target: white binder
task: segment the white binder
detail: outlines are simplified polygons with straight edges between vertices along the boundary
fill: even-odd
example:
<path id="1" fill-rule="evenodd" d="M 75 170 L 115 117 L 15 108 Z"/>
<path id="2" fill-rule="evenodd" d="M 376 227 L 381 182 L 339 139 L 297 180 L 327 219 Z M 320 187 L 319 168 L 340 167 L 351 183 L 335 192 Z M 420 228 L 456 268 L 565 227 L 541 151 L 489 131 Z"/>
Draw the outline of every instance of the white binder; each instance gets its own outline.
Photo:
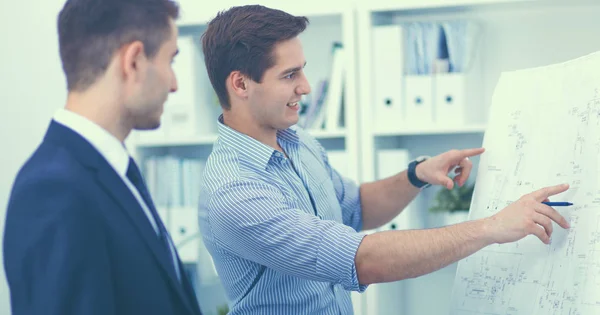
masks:
<path id="1" fill-rule="evenodd" d="M 377 131 L 390 131 L 397 130 L 404 118 L 402 92 L 402 81 L 404 70 L 404 34 L 402 26 L 398 25 L 386 25 L 384 26 L 375 26 L 372 30 L 372 36 L 373 42 L 372 46 L 373 66 L 375 114 L 374 125 Z"/>
<path id="2" fill-rule="evenodd" d="M 197 65 L 200 58 L 199 47 L 196 46 L 194 37 L 188 36 L 178 38 L 178 44 L 179 52 L 175 59 L 173 67 L 178 83 L 178 89 L 176 93 L 171 93 L 165 105 L 165 109 L 163 119 L 167 124 L 168 128 L 167 133 L 171 135 L 175 135 L 179 136 L 186 135 L 192 135 L 196 133 L 196 119 L 198 103 L 195 96 L 195 91 L 198 87 L 195 80 Z"/>
<path id="3" fill-rule="evenodd" d="M 339 174 L 356 182 L 358 182 L 358 177 L 357 170 L 349 166 L 348 160 L 349 160 L 347 151 L 341 150 L 332 150 L 327 152 L 329 163 Z"/>
<path id="4" fill-rule="evenodd" d="M 435 110 L 435 123 L 439 126 L 459 126 L 465 124 L 467 102 L 466 95 L 466 75 L 462 73 L 441 73 L 434 76 L 434 80 Z"/>
<path id="5" fill-rule="evenodd" d="M 434 101 L 433 96 L 433 76 L 429 75 L 407 75 L 405 79 L 406 113 L 406 125 L 409 127 L 427 128 L 432 126 L 434 121 L 433 116 Z"/>
<path id="6" fill-rule="evenodd" d="M 396 149 L 388 149 L 386 150 L 378 150 L 377 155 L 377 178 L 380 179 L 386 178 L 397 174 L 407 169 L 408 164 L 410 161 L 410 154 L 408 150 Z M 413 203 L 409 203 L 405 209 L 395 218 L 379 230 L 395 230 L 418 229 L 423 228 L 423 222 L 422 215 L 414 205 Z"/>
<path id="7" fill-rule="evenodd" d="M 198 213 L 196 208 L 181 207 L 183 208 L 174 208 L 170 209 L 170 223 L 168 227 L 171 237 L 181 259 L 185 263 L 195 263 L 198 259 L 200 244 L 198 221 Z"/>
<path id="8" fill-rule="evenodd" d="M 341 47 L 335 47 L 333 51 L 332 66 L 330 81 L 324 105 L 324 110 L 322 110 L 322 118 L 325 124 L 325 129 L 331 131 L 340 129 L 341 127 L 340 123 L 342 111 L 344 87 L 345 83 L 345 66 L 347 62 L 347 54 L 344 47 L 340 46 Z"/>

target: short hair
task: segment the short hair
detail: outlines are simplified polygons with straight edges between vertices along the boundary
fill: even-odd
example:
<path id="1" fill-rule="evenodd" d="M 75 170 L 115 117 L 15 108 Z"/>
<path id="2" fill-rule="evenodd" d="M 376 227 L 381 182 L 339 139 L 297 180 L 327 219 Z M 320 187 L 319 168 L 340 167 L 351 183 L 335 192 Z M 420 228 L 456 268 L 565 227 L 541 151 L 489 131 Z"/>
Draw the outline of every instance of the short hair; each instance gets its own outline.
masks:
<path id="1" fill-rule="evenodd" d="M 82 91 L 87 89 L 105 72 L 115 52 L 124 45 L 136 41 L 141 41 L 144 46 L 144 53 L 150 58 L 154 57 L 163 43 L 168 39 L 171 33 L 170 19 L 177 19 L 179 15 L 179 7 L 174 1 L 168 0 L 67 0 L 58 17 L 59 50 L 63 68 L 67 82 L 68 91 Z"/>
<path id="2" fill-rule="evenodd" d="M 232 71 L 239 71 L 256 82 L 260 83 L 266 70 L 273 66 L 275 62 L 273 54 L 274 47 L 277 43 L 294 38 L 304 31 L 308 23 L 308 18 L 301 16 L 294 16 L 280 10 L 273 9 L 258 5 L 232 7 L 228 10 L 219 12 L 215 18 L 209 22 L 207 29 L 202 36 L 202 43 L 205 62 L 209 78 L 223 108 L 228 111 L 231 107 L 226 87 L 226 80 Z"/>

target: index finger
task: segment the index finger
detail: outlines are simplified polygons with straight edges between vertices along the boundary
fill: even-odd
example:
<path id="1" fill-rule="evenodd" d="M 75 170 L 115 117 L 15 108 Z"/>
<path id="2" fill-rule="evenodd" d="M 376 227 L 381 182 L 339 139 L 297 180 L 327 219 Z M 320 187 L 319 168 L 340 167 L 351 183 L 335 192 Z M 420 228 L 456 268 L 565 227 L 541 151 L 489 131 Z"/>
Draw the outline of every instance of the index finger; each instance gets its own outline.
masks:
<path id="1" fill-rule="evenodd" d="M 473 149 L 468 149 L 460 150 L 459 153 L 462 159 L 475 156 L 482 154 L 485 150 L 484 148 L 471 148 Z"/>
<path id="2" fill-rule="evenodd" d="M 549 197 L 563 192 L 567 190 L 570 186 L 567 184 L 562 184 L 558 185 L 545 187 L 536 191 L 532 194 L 535 200 L 539 202 L 541 202 L 545 200 Z"/>

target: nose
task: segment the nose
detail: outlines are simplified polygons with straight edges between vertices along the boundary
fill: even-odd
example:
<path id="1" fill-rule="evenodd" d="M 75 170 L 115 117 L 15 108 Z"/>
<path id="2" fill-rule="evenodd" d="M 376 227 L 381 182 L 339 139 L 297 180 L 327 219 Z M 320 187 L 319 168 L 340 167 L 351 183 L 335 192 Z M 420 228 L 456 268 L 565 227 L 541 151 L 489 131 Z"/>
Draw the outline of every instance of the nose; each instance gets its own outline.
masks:
<path id="1" fill-rule="evenodd" d="M 170 92 L 172 93 L 177 91 L 178 89 L 178 84 L 177 79 L 175 75 L 173 75 L 172 84 L 171 82 Z"/>
<path id="2" fill-rule="evenodd" d="M 300 83 L 296 89 L 296 93 L 299 95 L 305 95 L 310 93 L 311 92 L 311 88 L 309 82 L 303 72 L 302 75 L 302 79 L 300 82 Z"/>

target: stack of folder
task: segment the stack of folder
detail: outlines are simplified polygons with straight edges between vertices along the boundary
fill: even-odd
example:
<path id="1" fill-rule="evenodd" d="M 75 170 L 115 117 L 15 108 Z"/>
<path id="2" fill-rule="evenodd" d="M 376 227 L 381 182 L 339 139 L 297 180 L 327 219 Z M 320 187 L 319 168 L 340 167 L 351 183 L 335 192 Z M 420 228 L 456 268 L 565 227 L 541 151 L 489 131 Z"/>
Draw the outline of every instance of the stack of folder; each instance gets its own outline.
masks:
<path id="1" fill-rule="evenodd" d="M 465 124 L 468 107 L 472 102 L 469 93 L 474 90 L 472 95 L 478 95 L 477 87 L 470 84 L 474 68 L 474 62 L 480 30 L 479 24 L 473 21 L 458 20 L 442 22 L 415 22 L 393 25 L 374 26 L 372 30 L 372 66 L 374 78 L 373 88 L 375 105 L 376 131 L 396 131 L 400 128 L 426 128 L 432 126 L 455 126 Z"/>
<path id="2" fill-rule="evenodd" d="M 150 193 L 153 197 L 158 213 L 169 232 L 174 243 L 178 248 L 179 255 L 184 262 L 196 262 L 204 249 L 199 236 L 198 215 L 198 200 L 203 169 L 206 161 L 199 159 L 183 159 L 172 156 L 158 156 L 145 159 L 143 170 Z"/>

